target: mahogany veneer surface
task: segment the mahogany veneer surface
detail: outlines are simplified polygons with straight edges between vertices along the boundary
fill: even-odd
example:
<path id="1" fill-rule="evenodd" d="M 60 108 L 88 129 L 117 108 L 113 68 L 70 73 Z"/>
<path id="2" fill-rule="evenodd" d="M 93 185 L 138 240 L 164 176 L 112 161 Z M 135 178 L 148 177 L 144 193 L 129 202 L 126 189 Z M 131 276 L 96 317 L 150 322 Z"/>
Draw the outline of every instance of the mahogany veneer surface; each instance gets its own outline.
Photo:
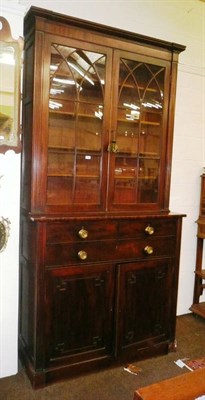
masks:
<path id="1" fill-rule="evenodd" d="M 141 388 L 135 391 L 133 400 L 194 400 L 200 396 L 205 395 L 205 367 L 197 370 L 169 379 Z"/>

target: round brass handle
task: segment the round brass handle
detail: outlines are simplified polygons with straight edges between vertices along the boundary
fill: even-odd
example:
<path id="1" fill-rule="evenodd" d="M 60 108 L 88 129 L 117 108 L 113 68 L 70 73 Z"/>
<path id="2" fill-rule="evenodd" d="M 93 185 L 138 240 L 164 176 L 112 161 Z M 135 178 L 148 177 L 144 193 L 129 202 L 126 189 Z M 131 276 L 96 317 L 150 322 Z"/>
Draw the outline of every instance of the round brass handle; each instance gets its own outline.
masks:
<path id="1" fill-rule="evenodd" d="M 78 255 L 79 259 L 83 261 L 87 259 L 87 252 L 83 250 L 80 250 L 78 253 Z"/>
<path id="2" fill-rule="evenodd" d="M 154 228 L 152 226 L 148 225 L 145 229 L 145 232 L 149 235 L 153 235 L 154 233 Z"/>
<path id="3" fill-rule="evenodd" d="M 88 231 L 86 229 L 82 228 L 81 228 L 78 233 L 79 237 L 82 239 L 86 239 L 88 236 Z"/>
<path id="4" fill-rule="evenodd" d="M 144 249 L 144 252 L 148 255 L 154 254 L 153 253 L 154 251 L 152 246 L 147 245 Z"/>

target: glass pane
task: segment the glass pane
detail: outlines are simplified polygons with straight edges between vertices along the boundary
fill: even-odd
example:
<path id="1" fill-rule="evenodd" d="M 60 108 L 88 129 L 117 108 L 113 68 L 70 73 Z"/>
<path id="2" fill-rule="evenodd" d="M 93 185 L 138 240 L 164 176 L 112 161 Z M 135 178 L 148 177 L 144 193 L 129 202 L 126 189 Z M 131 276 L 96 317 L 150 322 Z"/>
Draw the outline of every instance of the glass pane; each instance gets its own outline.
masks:
<path id="1" fill-rule="evenodd" d="M 91 153 L 87 153 L 85 154 L 81 154 L 77 155 L 76 164 L 76 180 L 75 195 L 74 202 L 79 203 L 100 203 L 100 165 L 101 157 Z"/>
<path id="2" fill-rule="evenodd" d="M 161 137 L 159 133 L 159 129 L 158 125 L 143 124 L 142 122 L 141 127 L 140 137 L 139 148 L 139 152 L 140 156 L 158 156 L 159 158 L 160 152 L 160 141 Z"/>
<path id="3" fill-rule="evenodd" d="M 159 160 L 155 159 L 140 159 L 139 162 L 139 175 L 138 196 L 138 201 L 141 203 L 156 203 L 158 199 L 159 174 Z"/>
<path id="4" fill-rule="evenodd" d="M 129 153 L 132 155 L 137 155 L 138 151 L 138 127 L 137 127 L 133 124 L 129 123 L 129 124 L 125 121 L 119 122 L 119 118 L 118 120 L 118 124 L 117 135 L 116 139 L 118 147 L 120 153 Z"/>
<path id="5" fill-rule="evenodd" d="M 54 152 L 49 152 L 48 159 L 48 176 L 60 176 L 58 175 L 65 176 L 73 176 L 73 172 L 74 156 L 73 154 L 70 154 L 64 151 L 60 152 L 61 151 L 52 151 Z"/>
<path id="6" fill-rule="evenodd" d="M 132 203 L 136 203 L 137 197 L 137 159 L 129 157 L 123 157 L 117 156 L 116 159 L 114 177 L 114 202 L 115 204 L 119 203 L 123 204 Z"/>
<path id="7" fill-rule="evenodd" d="M 148 155 L 150 154 L 159 156 L 160 152 L 160 144 L 162 132 L 162 121 L 163 99 L 164 68 L 145 65 L 143 73 L 143 78 L 146 74 L 147 82 L 147 86 L 142 94 L 141 115 L 140 145 L 140 152 Z"/>
<path id="8" fill-rule="evenodd" d="M 163 94 L 164 88 L 165 68 L 160 66 L 148 64 L 133 60 L 120 59 L 120 63 L 118 97 L 116 140 L 119 151 L 118 155 L 115 159 L 114 184 L 114 199 L 115 203 L 156 203 L 158 199 L 159 173 L 161 154 L 162 128 L 163 118 Z"/>
<path id="9" fill-rule="evenodd" d="M 49 129 L 48 148 L 49 150 L 55 148 L 60 149 L 64 148 L 65 149 L 74 149 L 75 143 L 75 118 L 74 114 L 68 115 L 60 114 L 51 111 L 49 114 L 50 115 L 49 120 Z"/>
<path id="10" fill-rule="evenodd" d="M 117 131 L 116 138 L 118 147 L 120 153 L 126 153 L 137 154 L 138 150 L 138 143 L 139 121 L 140 98 L 137 84 L 136 77 L 137 71 L 139 67 L 138 63 L 131 61 L 125 60 L 121 60 L 119 82 L 120 82 L 119 89 L 118 113 L 117 124 Z"/>
<path id="11" fill-rule="evenodd" d="M 99 204 L 100 200 L 101 179 L 100 178 L 102 151 L 102 137 L 103 115 L 104 99 L 105 67 L 106 59 L 104 55 L 80 49 L 54 44 L 51 46 L 50 79 L 49 116 L 48 161 L 47 204 L 70 204 L 76 203 Z"/>
<path id="12" fill-rule="evenodd" d="M 73 182 L 72 178 L 68 178 L 58 175 L 60 176 L 50 177 L 48 174 L 47 185 L 47 203 L 48 205 L 57 204 L 62 205 L 71 204 L 72 194 L 72 190 Z"/>
<path id="13" fill-rule="evenodd" d="M 99 151 L 101 150 L 102 137 L 101 136 L 102 125 L 103 111 L 103 106 L 83 103 L 79 105 L 78 118 L 76 122 L 76 145 L 78 149 L 92 150 Z"/>

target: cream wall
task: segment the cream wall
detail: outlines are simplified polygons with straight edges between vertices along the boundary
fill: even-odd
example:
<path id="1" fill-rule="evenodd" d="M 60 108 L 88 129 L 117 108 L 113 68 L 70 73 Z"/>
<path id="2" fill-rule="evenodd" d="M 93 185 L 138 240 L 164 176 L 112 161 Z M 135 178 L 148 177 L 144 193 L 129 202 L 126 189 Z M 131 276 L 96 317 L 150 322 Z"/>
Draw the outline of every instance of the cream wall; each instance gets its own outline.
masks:
<path id="1" fill-rule="evenodd" d="M 18 368 L 17 347 L 18 311 L 18 257 L 19 235 L 19 214 L 20 174 L 20 154 L 14 154 L 11 150 L 4 154 L 0 154 L 0 176 L 3 176 L 0 180 L 0 217 L 9 218 L 10 222 L 10 235 L 6 249 L 0 253 L 0 377 L 8 376 L 16 373 Z M 17 39 L 22 36 L 23 28 L 23 20 L 24 7 L 12 5 L 12 8 L 8 6 L 9 1 L 0 1 L 0 15 L 4 16 L 9 21 L 12 31 L 12 36 Z"/>
<path id="2" fill-rule="evenodd" d="M 192 302 L 193 292 L 196 243 L 196 220 L 198 215 L 200 184 L 200 175 L 205 164 L 205 50 L 205 3 L 198 0 L 120 0 L 99 0 L 91 1 L 85 0 L 77 1 L 62 0 L 54 1 L 0 0 L 0 13 L 9 20 L 12 30 L 12 35 L 17 37 L 22 34 L 23 18 L 24 13 L 31 4 L 66 14 L 147 35 L 186 45 L 187 49 L 180 56 L 177 91 L 172 173 L 170 207 L 172 211 L 188 214 L 183 223 L 178 304 L 177 315 L 188 313 Z M 0 155 L 0 175 L 4 175 L 1 180 L 0 197 L 0 216 L 9 217 L 11 221 L 11 233 L 6 250 L 0 254 L 0 377 L 15 374 L 17 370 L 17 326 L 18 304 L 18 245 L 20 156 L 8 151 L 6 155 Z"/>

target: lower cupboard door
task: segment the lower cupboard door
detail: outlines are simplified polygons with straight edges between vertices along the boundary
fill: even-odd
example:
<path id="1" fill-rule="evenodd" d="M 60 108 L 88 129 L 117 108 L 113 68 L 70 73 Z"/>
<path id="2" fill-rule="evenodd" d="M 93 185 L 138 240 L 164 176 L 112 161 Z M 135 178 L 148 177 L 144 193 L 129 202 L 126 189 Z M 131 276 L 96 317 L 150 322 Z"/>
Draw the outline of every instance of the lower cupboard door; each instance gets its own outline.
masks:
<path id="1" fill-rule="evenodd" d="M 102 357 L 109 357 L 112 355 L 113 341 L 113 331 L 114 275 L 114 269 L 112 265 L 96 265 L 94 266 L 88 266 L 50 269 L 46 271 L 46 318 L 45 322 L 46 336 L 46 360 L 47 366 L 52 366 L 64 364 L 69 364 L 81 362 Z"/>
<path id="2" fill-rule="evenodd" d="M 172 302 L 176 292 L 174 286 L 175 285 L 173 260 L 168 258 L 154 260 L 148 260 L 145 262 L 126 263 L 118 266 L 118 288 L 119 292 L 118 303 L 118 345 L 117 352 L 120 359 L 143 358 L 147 356 L 157 354 L 158 349 L 163 346 L 167 349 L 172 327 L 173 311 Z"/>

